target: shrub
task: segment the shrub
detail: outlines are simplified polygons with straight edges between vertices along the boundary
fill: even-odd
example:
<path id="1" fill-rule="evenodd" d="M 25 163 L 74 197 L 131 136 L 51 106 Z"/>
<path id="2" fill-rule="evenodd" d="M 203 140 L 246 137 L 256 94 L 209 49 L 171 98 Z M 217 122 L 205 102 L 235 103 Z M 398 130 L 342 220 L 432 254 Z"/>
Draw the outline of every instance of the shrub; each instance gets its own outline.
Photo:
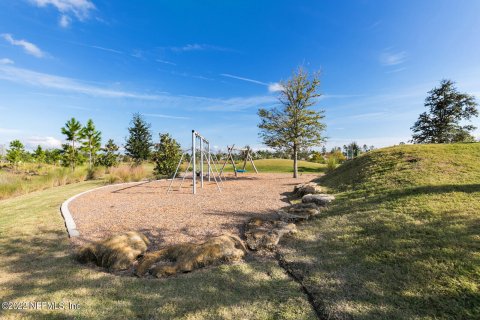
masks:
<path id="1" fill-rule="evenodd" d="M 103 178 L 105 174 L 105 168 L 103 167 L 92 167 L 94 168 L 89 168 L 87 172 L 86 180 L 97 180 Z"/>
<path id="2" fill-rule="evenodd" d="M 327 164 L 327 173 L 332 171 L 335 170 L 338 164 L 337 159 L 334 157 L 329 157 L 326 162 Z"/>

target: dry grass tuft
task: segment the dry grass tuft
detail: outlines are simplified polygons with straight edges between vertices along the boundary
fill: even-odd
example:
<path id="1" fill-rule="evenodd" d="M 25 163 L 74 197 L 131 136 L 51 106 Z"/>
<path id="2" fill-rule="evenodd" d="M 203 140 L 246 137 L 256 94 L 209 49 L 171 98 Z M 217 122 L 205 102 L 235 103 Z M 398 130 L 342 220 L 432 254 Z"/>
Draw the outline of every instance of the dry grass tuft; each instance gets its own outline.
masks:
<path id="1" fill-rule="evenodd" d="M 136 271 L 136 275 L 143 276 L 148 270 L 157 277 L 174 275 L 181 272 L 189 272 L 195 269 L 228 261 L 236 261 L 240 259 L 244 256 L 246 249 L 243 243 L 237 236 L 231 235 L 223 235 L 211 238 L 201 244 L 187 243 L 174 245 L 158 251 L 146 254 L 144 258 L 139 264 Z"/>
<path id="2" fill-rule="evenodd" d="M 77 256 L 77 260 L 82 263 L 94 262 L 94 263 L 111 271 L 125 270 L 131 267 L 133 263 L 138 257 L 146 252 L 149 241 L 142 233 L 134 232 L 128 232 L 123 234 L 111 237 L 105 240 L 87 245 L 80 249 Z"/>
<path id="3" fill-rule="evenodd" d="M 107 179 L 107 183 L 134 182 L 140 181 L 148 177 L 148 173 L 142 166 L 119 165 L 121 166 L 115 167 L 110 169 L 110 173 Z"/>

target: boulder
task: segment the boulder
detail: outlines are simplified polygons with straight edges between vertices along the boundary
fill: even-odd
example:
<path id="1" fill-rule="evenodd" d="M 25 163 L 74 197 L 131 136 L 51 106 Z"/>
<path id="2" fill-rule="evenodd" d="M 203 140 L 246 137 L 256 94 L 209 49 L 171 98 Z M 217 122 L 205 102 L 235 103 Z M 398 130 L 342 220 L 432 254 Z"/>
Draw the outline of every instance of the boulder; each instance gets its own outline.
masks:
<path id="1" fill-rule="evenodd" d="M 311 203 L 313 203 L 319 206 L 326 206 L 336 198 L 332 195 L 326 194 L 308 194 L 302 197 L 302 203 L 306 204 Z"/>
<path id="2" fill-rule="evenodd" d="M 173 245 L 155 252 L 147 253 L 139 263 L 134 274 L 138 276 L 143 276 L 148 272 L 157 277 L 171 276 L 180 273 L 189 272 L 196 269 L 229 261 L 235 261 L 240 259 L 245 255 L 246 249 L 242 241 L 237 236 L 227 234 L 219 236 L 213 237 L 200 244 L 188 243 Z"/>
<path id="3" fill-rule="evenodd" d="M 310 218 L 319 214 L 320 210 L 318 206 L 314 203 L 299 203 L 291 206 L 285 209 L 279 210 L 277 213 L 282 221 L 291 222 L 297 222 L 310 219 Z"/>
<path id="4" fill-rule="evenodd" d="M 293 191 L 296 196 L 301 198 L 305 195 L 310 194 L 318 194 L 323 192 L 323 191 L 322 187 L 317 184 L 313 182 L 309 182 L 311 183 L 300 184 L 294 187 L 294 191 Z"/>
<path id="5" fill-rule="evenodd" d="M 82 263 L 92 262 L 99 266 L 107 269 L 110 271 L 115 271 L 124 270 L 130 268 L 135 260 L 146 252 L 149 241 L 143 233 L 135 232 L 128 232 L 126 233 L 110 237 L 106 239 L 89 244 L 80 248 L 77 254 L 77 260 Z"/>
<path id="6" fill-rule="evenodd" d="M 272 249 L 276 247 L 282 237 L 286 234 L 292 234 L 297 231 L 296 227 L 293 223 L 289 223 L 282 221 L 277 221 L 257 219 L 251 219 L 246 225 L 245 230 L 246 242 L 248 247 L 252 250 L 268 249 Z"/>

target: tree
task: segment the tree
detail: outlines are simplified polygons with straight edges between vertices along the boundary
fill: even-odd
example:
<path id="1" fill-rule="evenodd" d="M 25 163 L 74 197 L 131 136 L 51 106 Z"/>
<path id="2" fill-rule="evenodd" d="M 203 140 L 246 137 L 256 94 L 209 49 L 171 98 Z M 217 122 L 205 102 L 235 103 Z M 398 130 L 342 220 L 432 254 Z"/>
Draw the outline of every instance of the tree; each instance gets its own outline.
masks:
<path id="1" fill-rule="evenodd" d="M 327 150 L 325 145 L 323 145 L 321 150 L 321 154 L 324 155 L 327 153 Z"/>
<path id="2" fill-rule="evenodd" d="M 72 117 L 69 121 L 66 122 L 65 127 L 62 127 L 61 130 L 62 134 L 66 135 L 66 140 L 71 143 L 70 148 L 63 147 L 63 153 L 66 157 L 66 161 L 63 163 L 68 163 L 71 167 L 74 172 L 76 165 L 77 161 L 77 153 L 76 144 L 81 138 L 82 125 L 76 119 Z"/>
<path id="3" fill-rule="evenodd" d="M 9 149 L 7 150 L 6 159 L 12 164 L 15 169 L 16 171 L 19 163 L 24 159 L 25 153 L 24 145 L 18 140 L 14 140 L 10 142 Z"/>
<path id="4" fill-rule="evenodd" d="M 351 159 L 355 158 L 360 155 L 361 151 L 361 149 L 359 145 L 354 141 L 355 142 L 351 142 L 347 147 L 349 158 Z"/>
<path id="5" fill-rule="evenodd" d="M 281 82 L 281 89 L 279 97 L 281 108 L 273 108 L 269 110 L 263 108 L 258 111 L 261 121 L 259 125 L 260 131 L 259 135 L 267 146 L 291 153 L 294 162 L 293 167 L 293 177 L 298 178 L 298 154 L 300 150 L 320 145 L 325 139 L 321 136 L 326 127 L 321 121 L 324 117 L 324 110 L 315 111 L 311 108 L 316 104 L 316 100 L 320 95 L 318 88 L 320 84 L 319 74 L 317 73 L 310 77 L 307 71 L 299 68 L 292 76 L 289 80 Z"/>
<path id="6" fill-rule="evenodd" d="M 101 144 L 101 132 L 96 130 L 95 126 L 92 120 L 90 118 L 82 129 L 80 135 L 81 139 L 83 139 L 82 145 L 82 149 L 87 153 L 89 161 L 89 169 L 91 169 L 93 165 L 95 165 L 96 160 L 97 156 L 97 152 L 100 150 Z"/>
<path id="7" fill-rule="evenodd" d="M 131 127 L 128 128 L 129 136 L 126 140 L 125 148 L 126 154 L 134 160 L 136 165 L 140 165 L 142 161 L 149 159 L 152 142 L 152 135 L 150 131 L 151 125 L 145 122 L 145 121 L 139 113 L 133 115 L 131 123 Z"/>
<path id="8" fill-rule="evenodd" d="M 174 139 L 167 133 L 165 134 L 159 134 L 160 142 L 155 145 L 155 150 L 153 154 L 153 159 L 155 163 L 154 172 L 155 176 L 159 177 L 163 176 L 172 177 L 175 172 L 176 166 L 177 166 L 181 156 L 181 149 L 179 143 Z"/>
<path id="9" fill-rule="evenodd" d="M 442 80 L 439 87 L 429 91 L 429 95 L 425 101 L 425 105 L 430 111 L 420 114 L 419 118 L 411 128 L 413 132 L 412 138 L 412 142 L 417 143 L 449 143 L 475 141 L 470 132 L 477 128 L 471 125 L 461 125 L 462 121 L 478 116 L 477 103 L 474 96 L 464 93 L 460 93 L 454 85 L 455 83 L 449 80 Z"/>
<path id="10" fill-rule="evenodd" d="M 119 155 L 117 152 L 120 148 L 114 143 L 113 139 L 109 139 L 107 143 L 102 150 L 104 153 L 101 155 L 100 159 L 100 163 L 105 166 L 105 167 L 110 168 L 117 165 L 118 163 L 118 159 Z"/>
<path id="11" fill-rule="evenodd" d="M 48 148 L 45 152 L 46 163 L 56 165 L 54 166 L 58 165 L 62 158 L 62 150 L 60 149 L 54 149 L 48 150 Z"/>
<path id="12" fill-rule="evenodd" d="M 61 157 L 62 165 L 66 167 L 70 167 L 74 170 L 76 165 L 81 164 L 83 164 L 85 159 L 84 158 L 82 154 L 77 151 L 79 150 L 74 149 L 72 145 L 67 144 L 63 144 L 62 147 L 61 153 Z"/>
<path id="13" fill-rule="evenodd" d="M 34 151 L 33 156 L 35 160 L 35 162 L 40 163 L 45 163 L 46 161 L 46 154 L 45 152 L 39 144 L 36 149 Z"/>

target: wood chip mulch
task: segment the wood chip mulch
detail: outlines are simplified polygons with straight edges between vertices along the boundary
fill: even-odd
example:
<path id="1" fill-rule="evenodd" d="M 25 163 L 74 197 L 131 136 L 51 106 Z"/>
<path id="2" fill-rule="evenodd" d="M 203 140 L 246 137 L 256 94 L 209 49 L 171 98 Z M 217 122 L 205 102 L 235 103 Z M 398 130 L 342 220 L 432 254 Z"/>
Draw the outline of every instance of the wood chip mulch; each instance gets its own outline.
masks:
<path id="1" fill-rule="evenodd" d="M 243 224 L 249 219 L 255 217 L 276 218 L 275 211 L 288 205 L 287 197 L 292 191 L 295 185 L 316 179 L 319 175 L 305 174 L 294 180 L 290 174 L 247 173 L 236 178 L 232 175 L 223 183 L 222 192 L 218 191 L 214 182 L 205 181 L 203 190 L 198 186 L 196 195 L 191 194 L 191 181 L 185 181 L 182 189 L 178 192 L 179 180 L 174 183 L 175 190 L 166 193 L 169 181 L 160 181 L 144 182 L 134 185 L 115 185 L 88 193 L 76 198 L 69 207 L 81 236 L 72 240 L 75 246 L 94 240 L 98 240 L 114 234 L 129 231 L 141 231 L 152 241 L 152 249 L 183 242 L 198 242 L 208 237 L 228 232 L 241 236 Z"/>

